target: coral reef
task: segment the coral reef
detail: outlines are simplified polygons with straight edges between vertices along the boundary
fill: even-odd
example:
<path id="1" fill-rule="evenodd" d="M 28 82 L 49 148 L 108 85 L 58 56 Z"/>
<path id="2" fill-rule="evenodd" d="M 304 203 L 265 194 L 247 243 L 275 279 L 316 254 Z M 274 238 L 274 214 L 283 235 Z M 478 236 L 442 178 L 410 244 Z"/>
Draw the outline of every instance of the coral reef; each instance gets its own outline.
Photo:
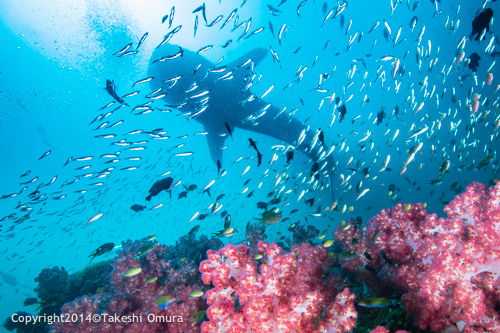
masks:
<path id="1" fill-rule="evenodd" d="M 309 244 L 294 245 L 290 253 L 282 253 L 282 249 L 274 243 L 269 244 L 261 241 L 258 245 L 258 251 L 263 257 L 259 266 L 250 254 L 249 248 L 243 245 L 228 244 L 219 251 L 209 251 L 207 260 L 202 262 L 200 266 L 203 282 L 207 284 L 211 283 L 215 286 L 206 293 L 207 301 L 210 306 L 207 311 L 208 320 L 202 324 L 202 332 L 225 332 L 230 329 L 234 332 L 273 332 L 277 331 L 290 332 L 348 332 L 355 327 L 357 314 L 354 308 L 355 295 L 346 288 L 340 293 L 345 286 L 337 283 L 337 279 L 328 277 L 325 282 L 323 276 L 335 263 L 323 246 L 314 247 Z"/>
<path id="2" fill-rule="evenodd" d="M 92 318 L 97 315 L 100 320 L 80 320 L 74 323 L 56 323 L 50 327 L 55 332 L 94 331 L 111 332 L 124 331 L 137 332 L 144 330 L 151 332 L 194 332 L 199 331 L 200 322 L 189 321 L 190 317 L 199 311 L 206 309 L 206 302 L 201 298 L 188 297 L 188 293 L 202 288 L 196 284 L 200 282 L 200 276 L 195 266 L 190 262 L 185 261 L 180 269 L 175 269 L 171 261 L 166 259 L 167 247 L 145 240 L 132 242 L 128 241 L 123 243 L 121 252 L 113 261 L 113 270 L 110 276 L 110 282 L 106 285 L 103 293 L 92 296 L 84 296 L 64 305 L 61 310 L 63 315 L 79 315 L 83 313 Z M 165 308 L 157 306 L 157 300 L 164 296 L 170 296 L 176 300 Z M 134 269 L 134 273 L 130 273 L 130 269 Z"/>
<path id="3" fill-rule="evenodd" d="M 363 232 L 353 226 L 349 228 L 340 228 L 333 234 L 348 250 L 355 254 L 355 258 L 345 261 L 342 267 L 356 275 L 358 279 L 382 283 L 404 293 L 401 298 L 405 311 L 416 316 L 415 323 L 421 329 L 431 329 L 436 332 L 457 328 L 464 332 L 500 332 L 499 316 L 500 300 L 500 282 L 498 278 L 500 271 L 500 183 L 489 189 L 481 183 L 473 183 L 467 187 L 465 192 L 455 197 L 445 208 L 446 218 L 438 218 L 436 214 L 428 214 L 421 204 L 397 204 L 393 209 L 386 209 L 370 220 Z M 365 270 L 368 263 L 374 270 Z M 355 244 L 351 241 L 354 237 L 358 239 Z"/>

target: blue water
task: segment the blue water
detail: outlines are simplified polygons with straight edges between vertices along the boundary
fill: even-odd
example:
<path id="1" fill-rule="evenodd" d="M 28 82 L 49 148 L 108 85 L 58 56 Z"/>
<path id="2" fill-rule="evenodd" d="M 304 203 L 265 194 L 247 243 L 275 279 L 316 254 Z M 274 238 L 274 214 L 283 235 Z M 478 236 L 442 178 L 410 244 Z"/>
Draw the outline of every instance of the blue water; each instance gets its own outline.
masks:
<path id="1" fill-rule="evenodd" d="M 474 180 L 490 185 L 498 175 L 498 105 L 499 92 L 493 93 L 500 77 L 497 64 L 489 69 L 494 76 L 492 86 L 485 84 L 489 67 L 497 60 L 484 52 L 499 25 L 496 19 L 484 42 L 465 41 L 465 58 L 455 67 L 460 40 L 471 33 L 471 22 L 482 5 L 479 1 L 440 2 L 438 15 L 432 1 L 423 0 L 414 12 L 401 2 L 391 16 L 391 1 L 351 1 L 341 15 L 322 24 L 325 15 L 338 4 L 329 1 L 323 14 L 323 1 L 309 0 L 300 10 L 300 18 L 296 13 L 298 1 L 287 0 L 276 17 L 268 13 L 267 4 L 277 7 L 279 2 L 248 1 L 238 10 L 239 22 L 253 18 L 248 34 L 260 27 L 266 28 L 256 35 L 238 40 L 244 28 L 232 31 L 234 20 L 220 31 L 219 27 L 236 5 L 233 1 L 205 1 L 208 22 L 221 13 L 225 18 L 209 29 L 200 18 L 197 34 L 193 37 L 194 9 L 202 3 L 175 1 L 119 1 L 108 5 L 95 1 L 76 1 L 64 5 L 55 1 L 18 3 L 12 0 L 0 3 L 2 51 L 0 55 L 0 195 L 19 194 L 0 201 L 0 218 L 14 214 L 1 222 L 1 243 L 0 319 L 18 310 L 34 311 L 35 307 L 22 307 L 25 297 L 34 297 L 35 278 L 44 267 L 63 266 L 71 273 L 88 265 L 88 255 L 103 243 L 137 239 L 154 234 L 162 244 L 171 245 L 198 223 L 206 236 L 224 228 L 219 213 L 200 221 L 187 222 L 196 211 L 206 214 L 218 195 L 224 194 L 222 211 L 227 210 L 239 234 L 222 241 L 235 243 L 245 241 L 245 224 L 263 212 L 256 207 L 275 187 L 276 177 L 285 173 L 290 177 L 276 187 L 280 194 L 283 216 L 291 219 L 266 230 L 269 241 L 292 236 L 287 229 L 292 222 L 310 223 L 330 236 L 337 223 L 360 215 L 366 221 L 382 209 L 394 206 L 396 202 L 427 202 L 429 211 L 442 215 L 444 204 L 456 194 L 448 188 L 456 181 L 464 188 Z M 309 215 L 332 205 L 329 189 L 318 191 L 298 182 L 309 175 L 312 164 L 305 154 L 297 153 L 289 168 L 281 151 L 271 149 L 281 142 L 256 133 L 236 130 L 226 144 L 223 162 L 227 175 L 216 181 L 209 196 L 200 190 L 218 175 L 210 157 L 204 135 L 192 135 L 205 130 L 200 124 L 176 112 L 133 115 L 131 108 L 146 102 L 144 95 L 151 92 L 147 83 L 134 88 L 132 83 L 145 78 L 150 55 L 169 30 L 161 17 L 170 13 L 172 5 L 176 7 L 172 27 L 183 26 L 170 42 L 195 51 L 207 45 L 215 46 L 202 54 L 211 61 L 226 64 L 259 46 L 277 52 L 282 67 L 269 54 L 255 70 L 262 78 L 251 91 L 259 97 L 273 84 L 274 88 L 264 99 L 281 108 L 285 107 L 313 129 L 322 128 L 327 146 L 335 145 L 335 199 L 340 209 L 316 217 Z M 103 111 L 98 109 L 113 101 L 104 88 L 106 79 L 114 80 L 119 96 L 140 89 L 140 94 L 125 100 L 131 107 L 120 109 L 104 120 L 110 123 L 125 121 L 117 127 L 95 130 L 102 121 L 88 125 L 97 116 L 116 107 L 118 103 Z M 153 198 L 144 212 L 134 213 L 129 206 L 144 203 L 149 187 L 166 172 L 182 185 L 172 191 L 172 198 L 165 192 Z M 132 41 L 135 46 L 145 32 L 150 33 L 137 54 L 120 57 L 111 55 Z M 337 111 L 328 106 L 333 91 L 345 103 L 348 112 L 341 123 Z M 133 130 L 151 131 L 159 127 L 168 132 L 169 140 L 155 140 L 145 134 L 124 135 Z M 476 83 L 467 64 L 468 56 L 476 51 L 481 56 Z M 399 91 L 392 77 L 394 60 L 380 61 L 387 54 L 400 59 L 404 73 L 396 75 Z M 110 144 L 123 139 L 148 148 L 141 151 L 124 151 L 124 147 Z M 255 140 L 264 156 L 263 165 L 257 168 L 254 150 L 248 146 L 248 138 Z M 410 152 L 420 141 L 424 144 L 403 175 L 399 174 Z M 429 185 L 447 159 L 451 164 L 440 185 Z M 46 197 L 36 203 L 28 196 L 42 183 L 47 184 L 56 176 L 55 182 L 38 190 Z M 480 94 L 480 110 L 473 115 L 468 104 L 475 93 Z M 488 155 L 495 156 L 494 163 L 476 172 L 475 167 Z M 185 199 L 177 199 L 183 185 L 198 185 Z M 98 156 L 120 152 L 118 163 L 104 163 L 110 159 Z M 68 158 L 94 156 L 93 160 L 64 164 Z M 379 126 L 373 122 L 383 106 L 386 116 Z M 393 201 L 388 194 L 390 183 L 397 186 L 397 198 Z M 378 172 L 389 154 L 391 171 Z M 415 139 L 408 139 L 414 132 L 428 125 L 429 129 Z M 417 46 L 424 53 L 420 70 L 416 61 Z M 106 177 L 96 178 L 98 171 L 114 167 Z M 384 38 L 385 20 L 392 30 L 391 38 Z M 85 227 L 88 220 L 102 211 L 103 217 Z M 331 75 L 317 90 L 321 73 Z M 413 16 L 419 19 L 412 34 L 409 24 Z M 192 150 L 193 156 L 177 157 L 173 154 Z M 117 134 L 112 140 L 94 137 L 103 134 Z M 419 45 L 416 40 L 424 24 L 426 29 Z M 310 208 L 303 199 L 320 200 Z M 368 187 L 370 191 L 356 201 L 360 191 Z M 399 28 L 403 27 L 397 45 L 393 43 Z M 485 5 L 499 12 L 498 2 Z M 381 23 L 373 32 L 367 33 L 377 20 Z M 375 79 L 383 69 L 386 81 Z M 429 63 L 437 58 L 436 66 L 429 72 Z M 426 105 L 415 115 L 415 108 L 422 102 Z M 285 24 L 280 46 L 277 35 Z M 348 39 L 358 33 L 348 51 Z M 456 103 L 451 102 L 453 87 L 456 92 Z M 270 162 L 275 152 L 279 158 L 271 166 Z M 298 201 L 302 189 L 311 189 Z M 306 65 L 301 81 L 296 76 Z M 341 213 L 343 205 L 355 209 Z M 442 72 L 451 69 L 444 82 Z M 141 157 L 140 161 L 130 161 L 127 157 Z M 369 167 L 368 177 L 359 171 Z M 115 250 L 101 258 L 113 258 Z M 229 48 L 220 47 L 233 38 Z M 369 130 L 372 136 L 360 143 Z M 119 170 L 136 165 L 137 170 Z M 38 176 L 34 183 L 20 185 Z M 275 38 L 270 32 L 269 21 L 274 29 Z M 48 149 L 52 153 L 38 160 Z M 397 105 L 400 115 L 392 114 Z M 149 209 L 162 202 L 160 209 Z M 366 93 L 370 102 L 362 103 Z M 249 172 L 240 177 L 249 164 Z M 78 178 L 76 184 L 64 185 Z M 397 129 L 400 134 L 391 142 Z M 30 169 L 29 176 L 19 177 Z M 460 122 L 456 131 L 450 128 Z M 331 124 L 334 111 L 337 119 Z M 352 27 L 345 33 L 351 19 Z M 76 170 L 88 164 L 88 169 Z"/>

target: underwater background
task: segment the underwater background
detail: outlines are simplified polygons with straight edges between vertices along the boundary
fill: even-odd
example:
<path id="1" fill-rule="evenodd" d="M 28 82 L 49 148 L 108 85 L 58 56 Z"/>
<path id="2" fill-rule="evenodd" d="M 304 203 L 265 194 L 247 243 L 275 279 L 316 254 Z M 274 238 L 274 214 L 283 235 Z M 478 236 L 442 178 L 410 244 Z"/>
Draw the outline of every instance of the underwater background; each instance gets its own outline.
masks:
<path id="1" fill-rule="evenodd" d="M 398 203 L 425 203 L 427 211 L 444 217 L 443 208 L 473 181 L 494 186 L 499 172 L 498 158 L 500 123 L 498 82 L 498 20 L 492 20 L 483 40 L 471 40 L 472 20 L 485 8 L 500 9 L 496 1 L 346 1 L 207 1 L 23 1 L 5 0 L 0 3 L 2 51 L 0 55 L 0 231 L 0 318 L 7 318 L 15 311 L 37 312 L 37 303 L 24 307 L 25 298 L 37 298 L 35 279 L 43 269 L 58 266 L 72 274 L 89 266 L 89 254 L 109 241 L 119 246 L 92 261 L 112 260 L 118 253 L 122 242 L 155 236 L 160 245 L 173 246 L 198 224 L 197 236 L 227 231 L 224 215 L 230 215 L 232 231 L 218 236 L 223 244 L 246 243 L 248 222 L 263 225 L 264 211 L 280 211 L 281 221 L 265 227 L 266 242 L 277 242 L 290 251 L 295 226 L 318 229 L 308 241 L 317 246 L 332 238 L 332 232 L 352 219 L 360 224 Z M 269 51 L 263 60 L 253 68 L 257 77 L 249 91 L 306 124 L 315 134 L 319 128 L 324 136 L 324 146 L 336 163 L 314 172 L 314 159 L 295 147 L 298 142 L 283 142 L 265 135 L 236 128 L 225 140 L 222 163 L 223 177 L 212 160 L 202 125 L 159 99 L 151 99 L 149 82 L 136 83 L 147 78 L 151 54 L 170 31 L 182 26 L 167 42 L 195 52 L 212 62 L 227 65 L 255 49 L 263 48 Z M 178 185 L 146 201 L 149 189 L 157 181 L 168 176 Z M 122 104 L 106 90 L 106 80 L 113 81 L 116 94 L 122 96 L 138 91 L 136 95 L 124 98 Z M 262 154 L 262 164 L 258 167 L 256 150 L 248 144 L 251 137 Z M 481 56 L 476 71 L 469 64 L 473 52 Z M 133 204 L 146 206 L 141 212 L 130 209 Z M 153 100 L 151 108 L 133 109 Z M 292 161 L 287 161 L 287 151 L 295 151 Z M 201 190 L 213 180 L 209 193 Z M 236 8 L 233 18 L 220 28 Z M 131 42 L 130 50 L 121 51 Z"/>

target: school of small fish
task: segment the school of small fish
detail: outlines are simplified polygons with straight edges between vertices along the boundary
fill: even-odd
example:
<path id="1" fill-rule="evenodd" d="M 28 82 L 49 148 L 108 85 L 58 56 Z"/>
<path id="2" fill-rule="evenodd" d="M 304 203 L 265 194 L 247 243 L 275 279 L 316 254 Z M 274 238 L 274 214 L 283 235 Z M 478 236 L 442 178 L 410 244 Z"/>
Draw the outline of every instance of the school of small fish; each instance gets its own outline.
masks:
<path id="1" fill-rule="evenodd" d="M 188 120 L 200 115 L 208 105 L 212 91 L 199 91 L 197 86 L 188 87 L 189 98 L 198 100 L 201 107 L 193 113 L 182 114 L 161 100 L 169 90 L 149 90 L 150 77 L 138 74 L 130 85 L 122 85 L 120 78 L 101 78 L 103 107 L 90 111 L 89 132 L 102 150 L 62 157 L 54 148 L 35 154 L 32 168 L 20 173 L 18 189 L 1 189 L 0 198 L 13 207 L 0 216 L 4 256 L 9 262 L 11 272 L 26 265 L 24 272 L 32 274 L 28 257 L 70 249 L 86 257 L 93 249 L 92 258 L 108 253 L 131 233 L 195 233 L 199 230 L 229 243 L 245 240 L 244 226 L 250 221 L 264 225 L 271 236 L 290 244 L 287 228 L 310 224 L 327 229 L 314 241 L 328 249 L 334 244 L 330 229 L 350 217 L 370 218 L 383 207 L 402 201 L 432 201 L 435 212 L 469 183 L 480 177 L 490 186 L 499 175 L 500 85 L 496 59 L 500 54 L 500 41 L 489 21 L 477 34 L 478 41 L 469 36 L 473 19 L 494 1 L 485 0 L 476 4 L 477 13 L 466 13 L 459 2 L 445 3 L 438 0 L 383 0 L 374 5 L 383 7 L 385 15 L 361 19 L 353 1 L 267 1 L 259 18 L 246 15 L 251 0 L 244 0 L 227 12 L 220 12 L 214 4 L 193 2 L 189 13 L 182 17 L 173 6 L 167 13 L 157 13 L 166 34 L 159 41 L 152 40 L 150 32 L 144 31 L 138 40 L 131 40 L 110 54 L 110 61 L 120 61 L 125 57 L 147 57 L 143 48 L 150 43 L 154 49 L 166 43 L 180 44 L 178 52 L 159 58 L 160 62 L 183 57 L 185 49 L 179 36 L 189 30 L 189 38 L 196 39 L 207 31 L 230 38 L 209 40 L 196 53 L 205 56 L 259 46 L 266 47 L 270 53 L 258 76 L 249 78 L 247 89 L 253 88 L 251 99 L 262 99 L 280 105 L 282 113 L 298 117 L 311 129 L 323 124 L 309 144 L 311 149 L 321 145 L 323 159 L 331 155 L 335 158 L 335 198 L 330 197 L 325 176 L 329 172 L 296 149 L 306 138 L 304 130 L 293 145 L 254 137 L 226 125 L 226 146 L 217 148 L 228 151 L 223 165 L 214 166 L 204 153 L 206 133 Z M 229 53 L 207 71 L 220 73 L 218 80 L 233 80 L 232 74 L 227 68 Z M 152 193 L 151 202 L 143 200 L 153 183 L 167 176 L 173 178 L 168 187 Z M 391 306 L 390 300 L 368 299 L 364 307 Z M 169 296 L 163 296 L 155 303 L 162 309 L 177 301 Z M 169 127 L 169 117 L 184 118 L 185 127 Z M 139 257 L 151 252 L 158 243 L 154 239 L 138 253 Z M 131 268 L 122 278 L 140 275 L 141 268 Z M 46 246 L 59 238 L 66 240 L 48 250 Z M 173 88 L 181 78 L 173 76 L 167 83 Z M 88 236 L 88 244 L 75 241 L 83 234 Z M 147 120 L 154 116 L 165 119 L 161 124 Z M 197 290 L 187 296 L 200 298 L 204 292 Z M 51 176 L 41 176 L 43 168 L 53 171 Z M 266 112 L 265 108 L 250 120 L 255 121 Z M 353 253 L 340 253 L 347 261 Z M 29 238 L 25 234 L 27 228 L 34 232 Z M 192 314 L 198 320 L 204 313 Z M 252 62 L 245 58 L 242 67 Z"/>

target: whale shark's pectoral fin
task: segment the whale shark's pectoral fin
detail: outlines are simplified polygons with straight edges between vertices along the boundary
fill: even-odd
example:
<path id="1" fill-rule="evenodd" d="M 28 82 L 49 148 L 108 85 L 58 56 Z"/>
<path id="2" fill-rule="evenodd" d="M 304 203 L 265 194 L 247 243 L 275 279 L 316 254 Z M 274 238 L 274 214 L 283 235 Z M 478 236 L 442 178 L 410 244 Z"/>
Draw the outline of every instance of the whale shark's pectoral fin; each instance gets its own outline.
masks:
<path id="1" fill-rule="evenodd" d="M 208 133 L 206 136 L 209 149 L 212 159 L 215 165 L 222 165 L 223 148 L 227 135 L 224 135 L 225 133 L 214 130 L 210 130 L 205 131 Z"/>

